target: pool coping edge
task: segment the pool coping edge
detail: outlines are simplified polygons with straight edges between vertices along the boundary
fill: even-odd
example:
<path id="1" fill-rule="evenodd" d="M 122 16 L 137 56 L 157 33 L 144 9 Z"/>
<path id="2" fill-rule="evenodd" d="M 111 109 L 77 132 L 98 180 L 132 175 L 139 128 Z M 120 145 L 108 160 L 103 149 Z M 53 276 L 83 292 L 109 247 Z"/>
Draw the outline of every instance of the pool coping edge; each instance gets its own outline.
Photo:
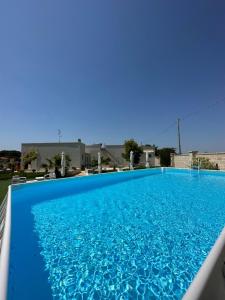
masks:
<path id="1" fill-rule="evenodd" d="M 197 300 L 224 299 L 225 295 L 225 226 L 223 229 L 209 253 L 200 268 L 198 272 L 195 276 L 192 282 L 183 297 L 183 300 Z"/>
<path id="2" fill-rule="evenodd" d="M 0 299 L 2 300 L 6 300 L 7 298 L 8 277 L 9 269 L 9 259 L 10 249 L 11 229 L 11 189 L 12 191 L 11 184 L 8 188 L 7 198 L 5 222 L 4 229 L 2 239 L 2 244 L 0 256 L 0 272 L 1 276 L 0 285 Z"/>

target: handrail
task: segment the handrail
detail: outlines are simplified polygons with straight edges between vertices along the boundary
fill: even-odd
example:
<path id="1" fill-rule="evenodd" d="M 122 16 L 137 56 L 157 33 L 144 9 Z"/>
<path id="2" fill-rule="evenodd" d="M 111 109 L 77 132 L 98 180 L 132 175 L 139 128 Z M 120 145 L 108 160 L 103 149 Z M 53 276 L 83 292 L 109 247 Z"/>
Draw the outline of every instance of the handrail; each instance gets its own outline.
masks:
<path id="1" fill-rule="evenodd" d="M 0 253 L 0 278 L 1 276 L 0 285 L 0 299 L 2 300 L 6 300 L 7 298 L 8 275 L 9 265 L 9 254 L 10 246 L 11 224 L 11 186 L 8 187 L 8 192 L 1 206 L 1 232 Z"/>
<path id="2" fill-rule="evenodd" d="M 191 163 L 189 167 L 190 169 L 194 169 L 192 168 L 197 167 L 198 172 L 201 168 L 201 162 L 200 158 L 197 158 L 197 164 L 193 164 L 193 161 L 191 161 Z"/>
<path id="3" fill-rule="evenodd" d="M 115 163 L 118 165 L 120 164 L 117 158 L 113 155 L 111 153 L 107 148 L 103 148 L 102 151 L 103 153 L 105 151 L 114 162 Z"/>

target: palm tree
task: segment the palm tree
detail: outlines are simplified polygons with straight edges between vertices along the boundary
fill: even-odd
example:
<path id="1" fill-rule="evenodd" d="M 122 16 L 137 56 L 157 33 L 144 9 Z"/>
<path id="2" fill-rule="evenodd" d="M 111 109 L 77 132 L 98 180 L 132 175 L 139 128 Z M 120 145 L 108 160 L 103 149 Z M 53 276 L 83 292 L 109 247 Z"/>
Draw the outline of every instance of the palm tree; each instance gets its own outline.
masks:
<path id="1" fill-rule="evenodd" d="M 55 165 L 54 166 L 54 161 L 51 159 L 48 158 L 46 159 L 47 163 L 48 169 L 53 169 Z"/>
<path id="2" fill-rule="evenodd" d="M 47 164 L 42 164 L 42 168 L 43 166 L 45 169 L 46 165 L 48 170 L 55 168 L 53 169 L 55 169 L 55 173 L 59 174 L 59 173 L 58 169 L 61 168 L 61 156 L 62 155 L 58 154 L 56 155 L 51 159 L 47 158 L 47 160 L 46 158 Z M 66 168 L 68 169 L 70 165 L 71 160 L 69 156 L 70 155 L 65 155 Z"/>
<path id="3" fill-rule="evenodd" d="M 36 160 L 38 155 L 36 151 L 35 150 L 31 150 L 31 151 L 23 155 L 23 162 L 24 168 L 28 168 L 27 167 L 32 161 Z"/>

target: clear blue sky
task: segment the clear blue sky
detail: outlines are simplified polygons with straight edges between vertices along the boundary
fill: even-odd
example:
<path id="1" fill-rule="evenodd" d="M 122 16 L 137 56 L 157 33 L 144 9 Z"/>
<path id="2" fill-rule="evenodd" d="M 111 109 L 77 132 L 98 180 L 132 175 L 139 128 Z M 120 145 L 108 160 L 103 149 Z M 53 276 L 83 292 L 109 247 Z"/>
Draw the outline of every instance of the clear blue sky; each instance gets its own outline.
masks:
<path id="1" fill-rule="evenodd" d="M 72 141 L 80 138 L 87 143 L 102 142 L 109 143 L 120 143 L 131 137 L 143 143 L 154 143 L 160 146 L 176 146 L 176 129 L 173 125 L 168 131 L 161 133 L 179 117 L 183 117 L 195 111 L 201 111 L 181 123 L 182 143 L 183 150 L 197 149 L 207 151 L 225 151 L 225 101 L 204 110 L 217 100 L 225 97 L 225 2 L 221 0 L 173 0 L 169 1 L 163 0 L 114 0 L 108 1 L 60 0 L 2 0 L 0 7 L 0 149 L 20 149 L 21 142 L 57 142 L 57 128 L 61 129 L 63 134 L 62 141 Z"/>

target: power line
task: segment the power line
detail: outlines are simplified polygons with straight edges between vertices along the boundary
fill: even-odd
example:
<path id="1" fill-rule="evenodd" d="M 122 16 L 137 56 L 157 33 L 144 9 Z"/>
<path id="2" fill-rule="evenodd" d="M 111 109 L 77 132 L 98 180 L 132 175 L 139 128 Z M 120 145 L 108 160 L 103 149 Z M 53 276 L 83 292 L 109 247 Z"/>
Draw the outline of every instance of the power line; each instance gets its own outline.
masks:
<path id="1" fill-rule="evenodd" d="M 180 119 L 183 121 L 185 121 L 187 119 L 191 118 L 191 117 L 201 113 L 204 111 L 206 111 L 211 108 L 217 106 L 217 105 L 225 102 L 225 95 L 223 98 L 219 99 L 212 103 L 206 106 L 202 109 L 196 110 L 198 111 L 193 111 L 189 113 Z"/>
<path id="2" fill-rule="evenodd" d="M 217 100 L 201 109 L 194 111 L 190 112 L 182 117 L 180 119 L 179 117 L 179 122 L 181 121 L 185 121 L 190 118 L 216 106 L 220 104 L 225 102 L 225 96 L 222 98 Z M 173 122 L 166 127 L 166 128 L 161 131 L 156 135 L 156 139 L 160 137 L 169 131 L 171 129 L 176 127 L 177 123 L 178 122 L 174 121 Z"/>
<path id="3" fill-rule="evenodd" d="M 164 129 L 159 132 L 159 133 L 155 135 L 156 138 L 160 136 L 165 134 L 166 133 L 172 128 L 176 126 L 176 121 L 173 121 L 171 124 Z"/>

